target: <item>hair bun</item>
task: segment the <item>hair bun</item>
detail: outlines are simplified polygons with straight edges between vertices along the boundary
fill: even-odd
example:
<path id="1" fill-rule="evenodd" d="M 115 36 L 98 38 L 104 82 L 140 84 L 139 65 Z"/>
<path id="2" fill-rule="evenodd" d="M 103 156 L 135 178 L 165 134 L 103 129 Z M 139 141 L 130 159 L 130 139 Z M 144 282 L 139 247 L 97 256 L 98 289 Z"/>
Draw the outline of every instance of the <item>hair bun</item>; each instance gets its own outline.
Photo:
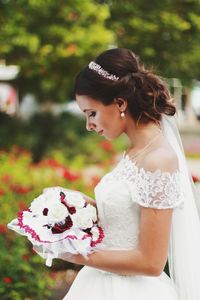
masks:
<path id="1" fill-rule="evenodd" d="M 86 95 L 106 105 L 112 104 L 115 98 L 123 98 L 127 100 L 128 106 L 128 110 L 132 118 L 136 121 L 140 120 L 141 123 L 158 122 L 161 120 L 162 114 L 170 115 L 174 115 L 176 111 L 174 104 L 172 103 L 169 91 L 163 80 L 153 72 L 147 69 L 139 62 L 139 58 L 130 50 L 122 48 L 114 48 L 106 51 L 100 54 L 95 60 L 96 64 L 101 67 L 101 71 L 107 72 L 116 76 L 117 76 L 118 80 L 109 80 L 112 78 L 103 75 L 108 73 L 96 72 L 87 67 L 80 72 L 76 78 L 74 90 L 75 95 Z"/>

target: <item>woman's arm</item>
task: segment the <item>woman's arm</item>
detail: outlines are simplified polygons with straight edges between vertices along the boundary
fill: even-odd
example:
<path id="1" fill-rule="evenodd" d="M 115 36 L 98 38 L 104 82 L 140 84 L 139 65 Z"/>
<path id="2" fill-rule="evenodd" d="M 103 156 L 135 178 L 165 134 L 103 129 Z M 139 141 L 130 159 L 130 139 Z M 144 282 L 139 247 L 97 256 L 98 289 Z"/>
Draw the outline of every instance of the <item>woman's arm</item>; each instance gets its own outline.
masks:
<path id="1" fill-rule="evenodd" d="M 137 250 L 128 250 L 98 251 L 90 254 L 88 259 L 83 258 L 81 255 L 75 255 L 70 258 L 65 257 L 70 262 L 93 267 L 99 269 L 123 275 L 142 275 L 157 276 L 161 274 L 166 264 L 170 231 L 172 214 L 173 209 L 161 209 L 161 210 L 150 208 L 141 207 L 140 228 L 140 232 Z M 61 259 L 65 259 L 63 255 Z"/>

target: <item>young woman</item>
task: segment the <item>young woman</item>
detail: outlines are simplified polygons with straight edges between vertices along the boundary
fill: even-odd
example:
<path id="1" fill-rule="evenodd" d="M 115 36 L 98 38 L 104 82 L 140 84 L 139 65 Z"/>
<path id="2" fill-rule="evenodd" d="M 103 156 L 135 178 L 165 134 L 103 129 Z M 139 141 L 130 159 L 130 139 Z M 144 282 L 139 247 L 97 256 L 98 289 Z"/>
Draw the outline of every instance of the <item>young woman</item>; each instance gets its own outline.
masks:
<path id="1" fill-rule="evenodd" d="M 200 275 L 200 223 L 183 153 L 179 141 L 179 136 L 172 120 L 176 110 L 165 83 L 156 75 L 141 64 L 137 56 L 131 50 L 115 48 L 104 52 L 91 62 L 78 74 L 75 84 L 75 93 L 77 102 L 80 108 L 85 114 L 87 122 L 86 126 L 88 131 L 93 131 L 112 141 L 125 133 L 131 143 L 119 162 L 112 171 L 104 176 L 95 188 L 95 195 L 99 221 L 105 232 L 105 237 L 100 247 L 85 260 L 81 255 L 67 256 L 62 258 L 77 264 L 85 265 L 79 273 L 64 300 L 133 300 L 200 300 L 200 288 L 198 282 Z M 170 267 L 170 278 L 163 272 L 167 259 Z"/>

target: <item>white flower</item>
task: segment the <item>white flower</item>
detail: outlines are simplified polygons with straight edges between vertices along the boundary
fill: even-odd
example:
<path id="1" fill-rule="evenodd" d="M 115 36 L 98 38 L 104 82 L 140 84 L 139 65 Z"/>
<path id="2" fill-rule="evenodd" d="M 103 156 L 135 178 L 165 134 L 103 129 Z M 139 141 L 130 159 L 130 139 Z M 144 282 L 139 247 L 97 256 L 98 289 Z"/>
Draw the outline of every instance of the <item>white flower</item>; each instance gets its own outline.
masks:
<path id="1" fill-rule="evenodd" d="M 61 223 L 65 221 L 65 219 L 69 214 L 68 209 L 60 202 L 57 203 L 52 205 L 48 208 L 48 216 L 47 214 L 48 219 L 48 223 L 50 224 Z"/>
<path id="2" fill-rule="evenodd" d="M 86 208 L 84 209 L 86 209 L 88 214 L 90 214 L 91 218 L 92 216 L 93 222 L 96 222 L 97 220 L 97 213 L 96 208 L 92 205 L 88 204 Z"/>
<path id="3" fill-rule="evenodd" d="M 67 205 L 71 207 L 72 206 L 77 208 L 78 209 L 79 209 L 83 208 L 85 204 L 85 200 L 84 199 L 81 195 L 81 193 L 77 192 L 69 192 L 65 193 L 66 196 L 65 201 L 67 204 Z"/>
<path id="4" fill-rule="evenodd" d="M 43 213 L 44 208 L 48 207 L 47 206 L 46 197 L 45 199 L 44 195 L 40 195 L 40 196 L 34 199 L 31 204 L 30 209 L 33 213 L 33 214 L 42 215 Z"/>
<path id="5" fill-rule="evenodd" d="M 76 211 L 76 212 L 77 213 L 72 216 L 74 225 L 79 228 L 84 229 L 90 228 L 93 226 L 93 222 L 96 222 L 97 218 L 96 211 L 95 207 L 89 204 L 84 208 Z"/>
<path id="6" fill-rule="evenodd" d="M 99 229 L 97 227 L 93 227 L 91 230 L 91 232 L 93 236 L 92 240 L 95 241 L 97 241 L 99 237 Z"/>

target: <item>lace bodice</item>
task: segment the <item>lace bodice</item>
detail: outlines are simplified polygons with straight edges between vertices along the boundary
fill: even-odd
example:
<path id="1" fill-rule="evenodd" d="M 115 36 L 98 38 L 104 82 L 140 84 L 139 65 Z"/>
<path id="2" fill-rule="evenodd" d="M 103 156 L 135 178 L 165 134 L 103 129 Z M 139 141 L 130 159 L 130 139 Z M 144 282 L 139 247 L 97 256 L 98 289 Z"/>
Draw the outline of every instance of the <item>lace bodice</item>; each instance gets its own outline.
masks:
<path id="1" fill-rule="evenodd" d="M 183 198 L 181 194 L 181 182 L 179 170 L 173 173 L 157 171 L 153 172 L 147 171 L 142 168 L 139 168 L 127 155 L 123 157 L 112 171 L 104 176 L 95 188 L 95 194 L 97 205 L 100 224 L 103 228 L 105 233 L 105 237 L 101 245 L 101 249 L 132 249 L 137 247 L 139 232 L 140 211 L 141 206 L 159 209 L 174 208 L 181 208 L 183 205 Z"/>

